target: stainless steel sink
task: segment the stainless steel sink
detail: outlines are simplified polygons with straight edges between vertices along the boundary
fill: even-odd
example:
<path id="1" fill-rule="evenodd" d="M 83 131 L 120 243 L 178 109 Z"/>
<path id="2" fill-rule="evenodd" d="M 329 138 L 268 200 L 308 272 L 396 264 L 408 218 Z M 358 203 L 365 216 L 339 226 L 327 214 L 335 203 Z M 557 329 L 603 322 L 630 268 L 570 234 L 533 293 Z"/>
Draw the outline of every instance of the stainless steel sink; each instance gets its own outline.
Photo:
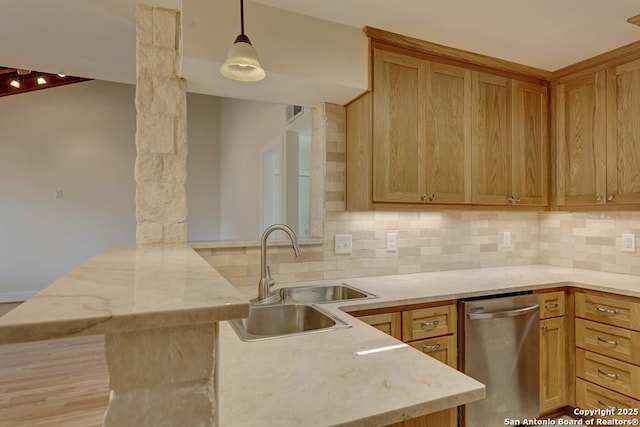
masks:
<path id="1" fill-rule="evenodd" d="M 276 304 L 272 305 L 265 305 L 251 306 L 249 318 L 231 320 L 230 324 L 242 340 L 249 341 L 295 335 L 304 333 L 319 332 L 347 328 L 351 325 L 328 313 L 314 306 L 302 304 Z"/>
<path id="2" fill-rule="evenodd" d="M 377 296 L 343 283 L 339 284 L 317 285 L 298 287 L 293 287 L 283 288 L 279 290 L 280 300 L 284 302 L 292 302 L 296 303 L 307 304 L 342 301 L 347 300 L 377 298 Z"/>

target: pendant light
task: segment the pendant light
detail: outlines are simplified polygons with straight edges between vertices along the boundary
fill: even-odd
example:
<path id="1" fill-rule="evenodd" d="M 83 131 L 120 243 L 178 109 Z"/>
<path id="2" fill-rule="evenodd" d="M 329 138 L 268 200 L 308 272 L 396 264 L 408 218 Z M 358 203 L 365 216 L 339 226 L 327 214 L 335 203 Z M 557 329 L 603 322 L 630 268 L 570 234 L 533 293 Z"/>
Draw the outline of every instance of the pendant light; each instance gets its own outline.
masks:
<path id="1" fill-rule="evenodd" d="M 226 77 L 234 80 L 243 81 L 258 81 L 263 79 L 266 75 L 265 71 L 261 66 L 258 59 L 257 54 L 249 39 L 244 33 L 244 15 L 243 0 L 240 0 L 241 22 L 241 34 L 237 36 L 233 45 L 229 50 L 227 59 L 220 69 L 221 74 Z"/>

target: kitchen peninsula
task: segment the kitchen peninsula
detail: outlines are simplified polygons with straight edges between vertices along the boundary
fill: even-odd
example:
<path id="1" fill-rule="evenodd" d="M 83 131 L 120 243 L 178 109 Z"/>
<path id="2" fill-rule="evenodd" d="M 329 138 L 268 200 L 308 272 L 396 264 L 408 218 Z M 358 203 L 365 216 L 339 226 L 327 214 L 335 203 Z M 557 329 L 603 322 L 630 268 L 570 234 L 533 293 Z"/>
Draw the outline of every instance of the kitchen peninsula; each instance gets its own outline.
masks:
<path id="1" fill-rule="evenodd" d="M 247 317 L 250 303 L 188 245 L 142 245 L 134 247 L 114 247 L 96 256 L 31 299 L 0 318 L 0 344 L 5 344 L 81 335 L 104 334 L 111 395 L 103 426 L 135 425 L 140 426 L 181 425 L 187 419 L 191 425 L 295 425 L 339 424 L 344 425 L 382 425 L 460 405 L 484 397 L 484 385 L 356 321 L 347 330 L 272 340 L 258 344 L 241 342 L 227 324 L 218 325 L 222 320 Z M 270 398 L 262 401 L 275 403 L 268 412 L 251 410 L 255 406 L 238 397 L 248 390 Z M 311 410 L 321 400 L 333 402 L 337 399 L 343 403 L 329 414 Z M 285 392 L 292 392 L 299 398 L 295 401 L 279 401 Z M 272 373 L 283 368 L 289 370 L 274 382 Z M 228 415 L 236 419 L 230 424 Z"/>
<path id="2" fill-rule="evenodd" d="M 32 298 L 0 318 L 0 344 L 5 344 L 82 335 L 105 334 L 105 347 L 111 395 L 103 426 L 135 425 L 140 426 L 179 425 L 187 418 L 195 425 L 215 425 L 217 391 L 215 371 L 219 321 L 248 316 L 249 302 L 187 245 L 150 246 L 114 247 L 94 257 Z"/>

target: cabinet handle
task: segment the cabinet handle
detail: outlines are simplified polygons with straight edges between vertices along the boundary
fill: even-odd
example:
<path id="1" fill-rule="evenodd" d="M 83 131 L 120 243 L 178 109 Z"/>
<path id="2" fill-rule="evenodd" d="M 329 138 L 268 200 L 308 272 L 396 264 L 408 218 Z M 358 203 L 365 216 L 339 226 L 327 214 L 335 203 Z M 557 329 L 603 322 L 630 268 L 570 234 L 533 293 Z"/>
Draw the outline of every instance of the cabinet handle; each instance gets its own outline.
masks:
<path id="1" fill-rule="evenodd" d="M 603 342 L 613 346 L 617 346 L 619 343 L 619 341 L 615 340 L 608 340 L 603 338 L 599 336 L 597 336 L 597 340 L 601 342 Z"/>
<path id="2" fill-rule="evenodd" d="M 544 331 L 547 331 L 548 330 L 548 326 L 547 325 L 543 325 L 542 327 L 541 325 L 541 329 Z"/>
<path id="3" fill-rule="evenodd" d="M 426 193 L 422 193 L 420 197 L 422 201 L 426 201 L 428 196 L 427 195 Z"/>
<path id="4" fill-rule="evenodd" d="M 441 346 L 439 342 L 434 345 L 423 345 L 423 351 L 428 352 L 432 352 L 438 350 Z"/>
<path id="5" fill-rule="evenodd" d="M 613 379 L 618 379 L 619 377 L 619 375 L 618 374 L 610 373 L 606 372 L 599 368 L 597 369 L 598 373 L 599 373 Z"/>
<path id="6" fill-rule="evenodd" d="M 435 328 L 439 323 L 438 319 L 433 321 L 427 322 L 421 322 L 421 327 L 423 328 L 427 327 L 431 328 Z"/>
<path id="7" fill-rule="evenodd" d="M 435 193 L 433 193 L 429 196 L 428 200 L 430 201 L 433 201 L 436 197 Z"/>
<path id="8" fill-rule="evenodd" d="M 597 195 L 596 197 L 596 201 L 598 202 L 602 201 L 603 197 L 601 195 Z"/>
<path id="9" fill-rule="evenodd" d="M 545 308 L 548 309 L 558 308 L 559 304 L 557 303 L 547 303 L 546 305 L 545 303 Z"/>
<path id="10" fill-rule="evenodd" d="M 609 309 L 604 307 L 598 306 L 596 306 L 596 309 L 598 312 L 605 313 L 612 315 L 616 315 L 618 312 L 617 310 L 613 309 Z"/>
<path id="11" fill-rule="evenodd" d="M 607 404 L 599 399 L 597 400 L 598 404 L 602 406 L 606 409 L 613 410 L 617 409 L 616 408 Z"/>
<path id="12" fill-rule="evenodd" d="M 508 197 L 507 195 L 507 200 L 512 203 L 519 203 L 521 199 L 519 198 L 521 197 L 509 195 Z"/>
<path id="13" fill-rule="evenodd" d="M 607 197 L 607 201 L 613 201 L 614 197 L 614 195 L 608 195 Z"/>

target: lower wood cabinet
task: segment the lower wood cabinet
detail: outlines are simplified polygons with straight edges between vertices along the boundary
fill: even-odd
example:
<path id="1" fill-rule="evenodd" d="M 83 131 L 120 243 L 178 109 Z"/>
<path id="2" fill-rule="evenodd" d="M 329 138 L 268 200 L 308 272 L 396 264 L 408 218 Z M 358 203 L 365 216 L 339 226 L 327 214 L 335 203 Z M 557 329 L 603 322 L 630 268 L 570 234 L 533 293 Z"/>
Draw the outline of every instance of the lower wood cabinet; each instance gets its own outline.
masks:
<path id="1" fill-rule="evenodd" d="M 457 311 L 455 302 L 449 301 L 442 303 L 425 304 L 421 306 L 414 305 L 350 312 L 350 314 L 386 333 L 405 342 L 429 356 L 457 369 Z M 388 427 L 456 427 L 458 423 L 457 416 L 457 408 L 452 408 L 420 417 L 393 424 Z"/>
<path id="2" fill-rule="evenodd" d="M 564 290 L 540 293 L 540 349 L 539 353 L 540 361 L 540 414 L 547 414 L 553 413 L 567 405 L 567 379 L 566 375 L 567 363 L 567 320 L 565 315 L 566 311 L 566 293 Z"/>
<path id="3" fill-rule="evenodd" d="M 640 408 L 640 318 L 640 304 L 636 298 L 585 290 L 576 291 L 575 302 L 576 388 L 576 406 L 582 409 L 613 409 L 612 416 L 598 418 L 623 420 L 628 419 L 640 419 L 638 412 Z"/>
<path id="4" fill-rule="evenodd" d="M 541 414 L 549 413 L 566 405 L 565 392 L 566 394 L 566 381 L 565 377 L 566 363 L 566 318 L 563 316 L 554 318 L 546 319 L 540 321 L 541 328 L 540 335 L 540 410 Z"/>
<path id="5" fill-rule="evenodd" d="M 612 416 L 598 416 L 598 418 L 607 419 L 631 420 L 640 418 L 636 411 L 640 408 L 640 401 L 612 391 L 606 388 L 591 383 L 580 378 L 576 379 L 576 401 L 577 407 L 583 410 L 612 410 Z"/>
<path id="6" fill-rule="evenodd" d="M 368 315 L 358 316 L 360 320 L 370 325 L 395 338 L 400 340 L 402 339 L 401 332 L 401 312 L 391 312 L 389 313 L 372 314 Z"/>

